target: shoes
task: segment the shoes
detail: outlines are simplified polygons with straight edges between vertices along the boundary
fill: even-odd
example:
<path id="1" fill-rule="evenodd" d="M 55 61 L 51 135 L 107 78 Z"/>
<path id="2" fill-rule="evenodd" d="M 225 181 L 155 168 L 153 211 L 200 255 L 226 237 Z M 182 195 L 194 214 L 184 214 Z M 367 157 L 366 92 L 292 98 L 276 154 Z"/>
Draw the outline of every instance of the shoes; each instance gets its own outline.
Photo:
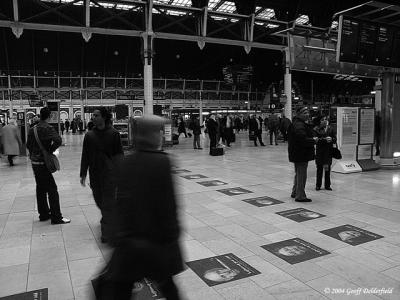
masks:
<path id="1" fill-rule="evenodd" d="M 278 145 L 278 143 L 274 144 L 277 145 Z"/>
<path id="2" fill-rule="evenodd" d="M 67 224 L 71 222 L 71 220 L 66 218 L 61 218 L 63 219 L 53 221 L 52 219 L 51 224 L 55 225 L 56 224 Z"/>
<path id="3" fill-rule="evenodd" d="M 312 200 L 308 198 L 303 198 L 305 199 L 295 199 L 296 202 L 312 202 Z"/>
<path id="4" fill-rule="evenodd" d="M 325 187 L 325 191 L 326 190 L 332 191 L 332 188 L 330 187 Z"/>
<path id="5" fill-rule="evenodd" d="M 291 194 L 291 198 L 295 198 L 297 196 L 295 194 Z"/>
<path id="6" fill-rule="evenodd" d="M 259 145 L 256 144 L 253 146 L 257 147 Z"/>
<path id="7" fill-rule="evenodd" d="M 271 142 L 270 145 L 273 145 Z"/>
<path id="8" fill-rule="evenodd" d="M 192 148 L 195 149 L 199 149 L 196 147 Z"/>
<path id="9" fill-rule="evenodd" d="M 264 142 L 263 144 L 262 142 L 261 146 L 265 146 Z"/>
<path id="10" fill-rule="evenodd" d="M 314 188 L 318 191 L 322 189 L 319 187 Z"/>
<path id="11" fill-rule="evenodd" d="M 48 220 L 52 217 L 49 215 L 44 217 L 40 216 L 39 219 L 40 220 L 38 221 L 43 222 Z"/>
<path id="12" fill-rule="evenodd" d="M 204 148 L 200 147 L 196 149 L 202 150 Z"/>

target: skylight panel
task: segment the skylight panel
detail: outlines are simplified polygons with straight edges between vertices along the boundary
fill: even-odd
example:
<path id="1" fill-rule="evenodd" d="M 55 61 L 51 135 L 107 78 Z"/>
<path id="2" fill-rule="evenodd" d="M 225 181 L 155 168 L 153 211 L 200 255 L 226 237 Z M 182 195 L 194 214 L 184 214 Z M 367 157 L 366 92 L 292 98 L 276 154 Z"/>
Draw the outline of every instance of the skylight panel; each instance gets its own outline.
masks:
<path id="1" fill-rule="evenodd" d="M 208 7 L 208 9 L 213 10 L 216 6 L 221 0 L 209 0 Z"/>
<path id="2" fill-rule="evenodd" d="M 309 17 L 306 15 L 301 15 L 296 19 L 295 23 L 299 25 L 308 25 L 309 23 Z"/>
<path id="3" fill-rule="evenodd" d="M 181 6 L 190 7 L 192 3 L 191 4 L 191 0 L 175 0 L 172 2 L 172 6 L 173 5 Z"/>
<path id="4" fill-rule="evenodd" d="M 99 4 L 100 5 L 105 8 L 114 8 L 115 6 L 115 4 L 113 3 L 102 2 L 98 2 Z"/>
<path id="5" fill-rule="evenodd" d="M 333 29 L 338 29 L 338 21 L 333 21 L 331 27 Z"/>
<path id="6" fill-rule="evenodd" d="M 219 12 L 232 13 L 236 11 L 236 7 L 234 2 L 226 1 L 216 10 Z"/>
<path id="7" fill-rule="evenodd" d="M 135 7 L 136 6 L 124 4 L 117 4 L 116 9 L 123 10 L 129 10 Z M 137 10 L 136 8 L 135 10 Z"/>
<path id="8" fill-rule="evenodd" d="M 261 12 L 257 14 L 257 18 L 258 17 L 266 19 L 271 19 L 275 17 L 275 11 L 273 9 L 267 8 L 266 9 L 261 11 Z"/>
<path id="9" fill-rule="evenodd" d="M 170 15 L 179 16 L 186 15 L 186 12 L 174 10 L 166 10 L 166 13 Z"/>
<path id="10" fill-rule="evenodd" d="M 169 4 L 169 0 L 154 0 L 154 3 L 157 4 Z"/>

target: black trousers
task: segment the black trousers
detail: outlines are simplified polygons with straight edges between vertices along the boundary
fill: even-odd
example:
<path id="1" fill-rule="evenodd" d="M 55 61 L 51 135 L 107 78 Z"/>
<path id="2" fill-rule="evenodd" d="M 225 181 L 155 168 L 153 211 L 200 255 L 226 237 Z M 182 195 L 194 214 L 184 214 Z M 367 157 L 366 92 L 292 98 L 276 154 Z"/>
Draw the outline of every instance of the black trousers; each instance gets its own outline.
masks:
<path id="1" fill-rule="evenodd" d="M 59 197 L 58 191 L 56 183 L 52 174 L 45 165 L 37 165 L 33 164 L 32 166 L 35 178 L 36 184 L 36 194 L 38 211 L 40 219 L 46 219 L 50 215 L 52 221 L 58 221 L 62 219 L 62 216 L 60 208 Z M 47 195 L 48 197 L 48 203 L 47 200 Z"/>
<path id="2" fill-rule="evenodd" d="M 317 164 L 317 172 L 316 187 L 321 187 L 322 183 L 322 179 L 324 171 L 323 165 L 321 164 Z M 330 188 L 331 184 L 330 175 L 331 165 L 329 165 L 327 170 L 325 170 L 324 183 L 324 187 L 326 188 Z"/>
<path id="3" fill-rule="evenodd" d="M 258 140 L 261 146 L 262 144 L 263 146 L 262 135 L 262 131 L 260 130 L 256 130 L 255 133 L 254 141 L 254 145 L 257 146 L 257 138 Z"/>
<path id="4" fill-rule="evenodd" d="M 111 226 L 112 220 L 113 201 L 115 196 L 115 190 L 113 187 L 109 187 L 105 188 L 105 187 L 98 183 L 94 184 L 91 181 L 91 186 L 94 199 L 96 204 L 100 210 L 102 217 L 100 221 L 101 228 L 102 238 L 106 240 L 110 238 L 112 234 L 112 230 Z"/>
<path id="5" fill-rule="evenodd" d="M 17 155 L 8 155 L 8 161 L 10 166 L 13 166 L 14 165 L 13 158 Z"/>
<path id="6" fill-rule="evenodd" d="M 273 144 L 273 140 L 274 142 L 277 146 L 277 139 L 278 129 L 276 128 L 271 128 L 270 130 L 269 128 L 270 142 L 271 146 Z"/>
<path id="7" fill-rule="evenodd" d="M 211 134 L 209 135 L 210 141 L 210 152 L 211 154 L 211 149 L 214 148 L 216 148 L 217 144 L 217 136 L 215 134 Z"/>

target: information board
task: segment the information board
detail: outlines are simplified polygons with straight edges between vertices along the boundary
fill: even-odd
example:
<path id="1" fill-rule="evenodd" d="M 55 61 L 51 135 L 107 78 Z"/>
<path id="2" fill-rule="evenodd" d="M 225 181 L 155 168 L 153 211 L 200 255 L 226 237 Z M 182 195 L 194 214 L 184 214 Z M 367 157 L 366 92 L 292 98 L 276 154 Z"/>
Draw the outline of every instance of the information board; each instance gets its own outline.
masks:
<path id="1" fill-rule="evenodd" d="M 400 67 L 400 27 L 363 20 L 360 20 L 345 16 L 341 16 L 339 22 L 339 33 L 337 57 L 337 62 L 344 62 L 389 67 Z"/>
<path id="2" fill-rule="evenodd" d="M 361 145 L 373 144 L 374 142 L 374 137 L 375 115 L 375 110 L 372 108 L 360 108 L 359 117 L 358 144 Z"/>
<path id="3" fill-rule="evenodd" d="M 339 147 L 346 145 L 357 145 L 358 121 L 358 107 L 338 107 L 337 118 L 337 136 Z"/>

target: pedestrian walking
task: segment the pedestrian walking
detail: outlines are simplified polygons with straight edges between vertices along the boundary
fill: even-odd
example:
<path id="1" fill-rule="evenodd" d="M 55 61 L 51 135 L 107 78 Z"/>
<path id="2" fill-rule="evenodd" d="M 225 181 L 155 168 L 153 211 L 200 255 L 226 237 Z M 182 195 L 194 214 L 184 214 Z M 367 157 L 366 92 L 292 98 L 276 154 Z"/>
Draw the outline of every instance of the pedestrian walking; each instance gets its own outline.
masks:
<path id="1" fill-rule="evenodd" d="M 2 136 L 1 138 L 2 140 L 4 156 L 5 154 L 8 158 L 9 166 L 14 166 L 14 162 L 13 159 L 20 154 L 20 148 L 22 144 L 22 143 L 20 135 L 18 131 L 18 127 L 15 119 L 10 119 L 9 124 L 3 127 L 2 130 Z"/>

